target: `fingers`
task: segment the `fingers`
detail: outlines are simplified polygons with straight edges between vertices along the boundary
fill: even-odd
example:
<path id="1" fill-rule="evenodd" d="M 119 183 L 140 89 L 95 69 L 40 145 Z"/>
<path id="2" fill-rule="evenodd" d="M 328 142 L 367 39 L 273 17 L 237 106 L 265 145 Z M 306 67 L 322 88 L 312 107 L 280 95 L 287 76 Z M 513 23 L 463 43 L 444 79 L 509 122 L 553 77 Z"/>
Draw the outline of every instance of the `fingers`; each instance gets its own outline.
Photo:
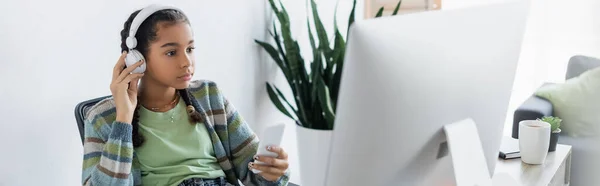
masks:
<path id="1" fill-rule="evenodd" d="M 143 77 L 144 74 L 130 74 L 128 75 L 127 75 L 123 81 L 120 83 L 129 83 L 133 81 L 142 77 Z M 136 83 L 133 84 L 136 84 L 136 89 L 137 87 L 137 80 Z"/>
<path id="2" fill-rule="evenodd" d="M 270 174 L 274 175 L 278 178 L 283 175 L 284 175 L 285 171 L 285 170 L 280 169 L 269 165 L 264 165 L 258 164 L 251 162 L 249 165 L 249 169 L 253 169 L 262 171 L 261 174 Z"/>
<path id="3" fill-rule="evenodd" d="M 131 73 L 136 68 L 142 65 L 145 62 L 142 60 L 140 60 L 133 65 L 128 67 L 124 70 L 121 73 L 118 77 L 117 76 L 116 82 L 120 82 L 124 80 L 126 76 L 127 78 Z"/>
<path id="4" fill-rule="evenodd" d="M 119 58 L 115 66 L 114 65 L 112 80 L 113 78 L 113 81 L 117 79 L 121 73 L 122 70 L 125 65 L 125 58 L 127 54 L 128 53 L 124 51 Z"/>
<path id="5" fill-rule="evenodd" d="M 258 156 L 258 155 L 253 158 L 257 161 L 263 162 L 269 165 L 280 169 L 287 170 L 289 167 L 288 161 L 283 159 L 279 159 L 271 157 L 265 156 Z"/>
<path id="6" fill-rule="evenodd" d="M 267 150 L 278 154 L 278 158 L 281 159 L 287 160 L 288 159 L 288 155 L 283 148 L 282 148 L 278 146 L 269 146 L 268 145 Z"/>

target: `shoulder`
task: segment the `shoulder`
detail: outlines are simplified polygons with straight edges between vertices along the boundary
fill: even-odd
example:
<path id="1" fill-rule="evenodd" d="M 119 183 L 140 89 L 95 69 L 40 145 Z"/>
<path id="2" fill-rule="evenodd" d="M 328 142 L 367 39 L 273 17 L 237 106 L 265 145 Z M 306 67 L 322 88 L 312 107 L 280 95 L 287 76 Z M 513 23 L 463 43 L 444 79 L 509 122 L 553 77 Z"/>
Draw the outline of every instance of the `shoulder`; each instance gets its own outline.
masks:
<path id="1" fill-rule="evenodd" d="M 116 108 L 114 100 L 111 96 L 100 101 L 88 109 L 87 113 L 85 115 L 85 123 L 93 125 L 95 129 L 101 128 L 100 127 L 104 124 L 108 124 L 113 122 L 116 118 Z"/>
<path id="2" fill-rule="evenodd" d="M 195 80 L 189 83 L 191 84 L 188 87 L 189 92 L 197 99 L 203 100 L 204 99 L 221 99 L 222 96 L 216 82 L 209 80 Z"/>

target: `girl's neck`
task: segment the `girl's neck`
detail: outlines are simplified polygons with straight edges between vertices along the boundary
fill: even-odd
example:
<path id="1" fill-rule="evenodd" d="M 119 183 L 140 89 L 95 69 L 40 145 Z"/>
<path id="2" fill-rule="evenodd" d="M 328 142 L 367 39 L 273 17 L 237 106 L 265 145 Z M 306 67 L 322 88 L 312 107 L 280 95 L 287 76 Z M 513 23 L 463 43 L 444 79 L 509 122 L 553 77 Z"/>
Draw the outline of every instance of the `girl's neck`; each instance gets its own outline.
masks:
<path id="1" fill-rule="evenodd" d="M 146 80 L 141 79 L 139 91 L 140 96 L 140 100 L 138 100 L 144 107 L 149 108 L 160 108 L 171 103 L 175 98 L 177 92 L 175 88 L 166 86 L 154 81 Z"/>

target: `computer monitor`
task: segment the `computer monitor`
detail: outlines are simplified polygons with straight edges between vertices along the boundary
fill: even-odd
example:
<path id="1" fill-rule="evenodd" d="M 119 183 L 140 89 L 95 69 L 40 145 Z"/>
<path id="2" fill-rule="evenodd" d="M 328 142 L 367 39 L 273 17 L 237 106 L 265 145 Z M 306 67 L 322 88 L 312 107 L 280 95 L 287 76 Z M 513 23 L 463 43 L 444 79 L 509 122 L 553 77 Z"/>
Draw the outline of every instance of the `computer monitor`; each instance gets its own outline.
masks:
<path id="1" fill-rule="evenodd" d="M 350 30 L 337 109 L 325 186 L 367 185 L 432 185 L 439 186 L 455 184 L 451 157 L 443 149 L 446 139 L 443 126 L 470 117 L 475 123 L 480 139 L 489 175 L 493 175 L 512 89 L 529 7 L 529 1 L 521 0 L 459 9 L 435 11 L 372 19 L 355 23 Z"/>

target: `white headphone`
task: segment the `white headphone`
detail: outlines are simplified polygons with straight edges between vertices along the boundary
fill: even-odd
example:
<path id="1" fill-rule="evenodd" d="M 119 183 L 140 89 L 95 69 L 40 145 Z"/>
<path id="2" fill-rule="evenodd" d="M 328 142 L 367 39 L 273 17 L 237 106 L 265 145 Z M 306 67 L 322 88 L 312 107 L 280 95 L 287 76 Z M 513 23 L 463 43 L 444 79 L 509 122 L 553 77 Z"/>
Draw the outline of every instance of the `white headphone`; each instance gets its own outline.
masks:
<path id="1" fill-rule="evenodd" d="M 184 13 L 179 9 L 171 6 L 167 6 L 163 5 L 154 4 L 148 6 L 144 8 L 136 15 L 131 24 L 129 34 L 126 40 L 126 45 L 129 50 L 126 56 L 125 61 L 127 67 L 134 65 L 137 62 L 141 60 L 145 60 L 145 59 L 141 52 L 135 49 L 137 45 L 137 40 L 135 36 L 139 27 L 143 22 L 146 19 L 154 13 L 161 10 L 170 9 L 176 10 L 182 13 Z M 146 69 L 146 62 L 135 69 L 132 73 L 143 73 Z"/>

